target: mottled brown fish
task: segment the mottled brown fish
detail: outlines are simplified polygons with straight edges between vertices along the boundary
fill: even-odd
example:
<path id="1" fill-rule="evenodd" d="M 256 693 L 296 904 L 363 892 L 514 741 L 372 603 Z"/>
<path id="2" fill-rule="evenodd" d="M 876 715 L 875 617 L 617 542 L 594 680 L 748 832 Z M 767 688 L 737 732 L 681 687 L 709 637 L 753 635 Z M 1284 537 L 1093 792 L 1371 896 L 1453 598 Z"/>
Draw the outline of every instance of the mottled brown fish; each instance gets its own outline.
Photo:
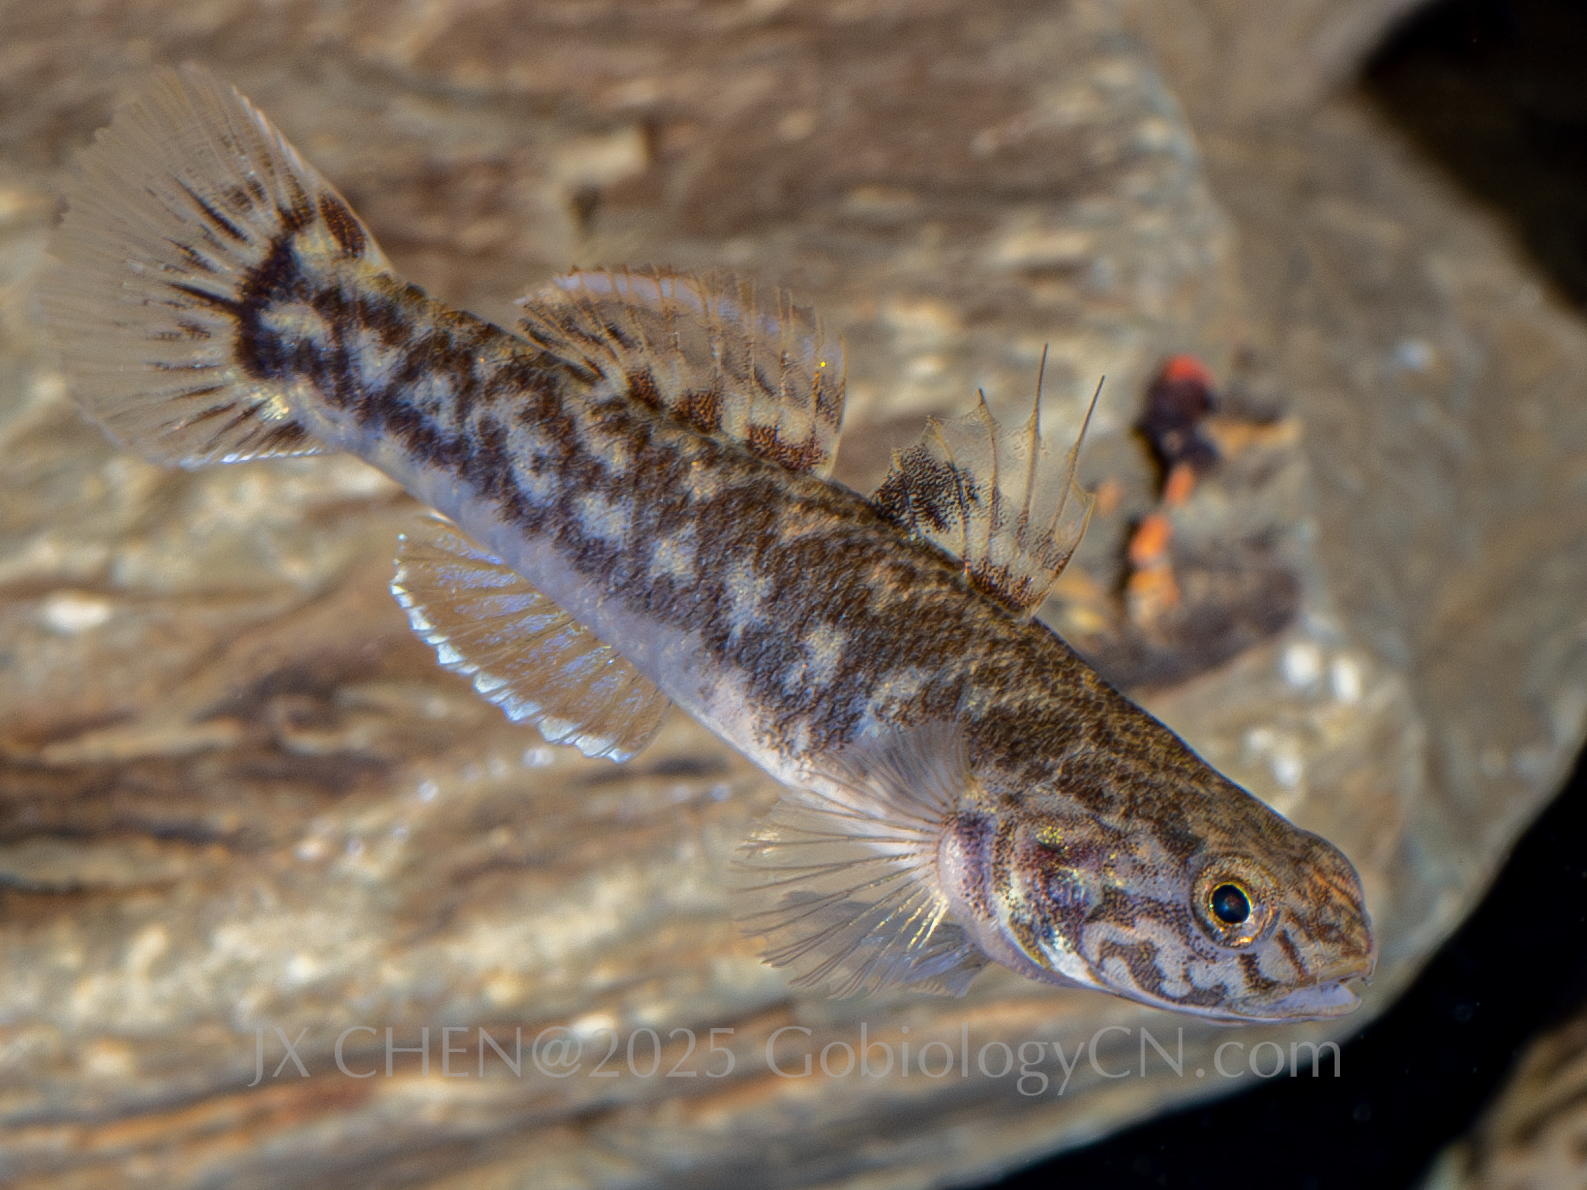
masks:
<path id="1" fill-rule="evenodd" d="M 983 405 L 963 422 L 934 423 L 868 499 L 829 479 L 844 398 L 841 346 L 783 294 L 764 304 L 746 284 L 653 272 L 578 272 L 525 299 L 518 334 L 447 308 L 397 277 L 345 201 L 236 93 L 192 67 L 164 74 L 84 152 L 42 299 L 77 399 L 117 440 L 159 462 L 189 466 L 342 449 L 369 461 L 443 515 L 403 541 L 394 588 L 418 632 L 506 713 L 592 755 L 632 756 L 674 702 L 790 787 L 748 848 L 750 927 L 804 984 L 843 993 L 907 983 L 959 992 L 989 959 L 1032 977 L 1222 1020 L 1300 1020 L 1346 1013 L 1359 1001 L 1345 982 L 1371 973 L 1374 949 L 1358 876 L 1344 857 L 1214 772 L 1167 729 L 1111 689 L 1033 614 L 1078 541 L 1087 505 L 1068 463 L 1046 478 L 1036 423 L 1004 433 Z"/>

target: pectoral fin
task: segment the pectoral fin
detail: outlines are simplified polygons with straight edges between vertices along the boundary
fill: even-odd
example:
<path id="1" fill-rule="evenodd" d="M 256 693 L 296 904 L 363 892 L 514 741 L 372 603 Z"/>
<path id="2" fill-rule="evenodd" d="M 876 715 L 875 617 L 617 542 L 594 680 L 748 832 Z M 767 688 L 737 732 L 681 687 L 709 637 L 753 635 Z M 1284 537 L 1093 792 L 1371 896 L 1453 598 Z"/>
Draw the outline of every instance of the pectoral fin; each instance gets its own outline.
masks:
<path id="1" fill-rule="evenodd" d="M 548 741 L 576 746 L 586 755 L 625 761 L 641 750 L 657 732 L 671 701 L 612 647 L 606 644 L 507 566 L 444 521 L 427 517 L 400 544 L 392 590 L 417 634 L 436 649 L 443 666 L 471 677 L 476 690 L 516 721 L 533 721 Z"/>
<path id="2" fill-rule="evenodd" d="M 765 961 L 795 969 L 794 987 L 820 987 L 839 997 L 905 984 L 958 996 L 988 959 L 950 915 L 937 876 L 938 850 L 945 829 L 963 811 L 973 782 L 957 727 L 935 724 L 864 740 L 814 770 L 811 789 L 790 788 L 746 844 L 744 866 L 753 909 L 739 921 L 746 932 L 766 939 Z"/>

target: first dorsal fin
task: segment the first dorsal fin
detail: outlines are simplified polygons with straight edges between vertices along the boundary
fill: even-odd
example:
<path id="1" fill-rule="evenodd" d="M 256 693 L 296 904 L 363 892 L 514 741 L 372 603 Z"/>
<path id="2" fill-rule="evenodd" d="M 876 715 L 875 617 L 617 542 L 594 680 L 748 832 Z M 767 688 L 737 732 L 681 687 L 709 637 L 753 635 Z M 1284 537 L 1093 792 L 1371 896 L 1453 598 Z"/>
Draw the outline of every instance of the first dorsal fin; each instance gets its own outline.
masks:
<path id="1" fill-rule="evenodd" d="M 953 421 L 932 418 L 918 444 L 894 453 L 892 469 L 870 498 L 872 505 L 900 527 L 923 537 L 958 557 L 972 586 L 1016 613 L 1029 614 L 1041 603 L 1079 545 L 1089 519 L 1094 498 L 1077 485 L 1075 475 L 1078 452 L 1098 396 L 1094 395 L 1079 434 L 1065 459 L 1061 474 L 1047 474 L 1039 421 L 1040 383 L 1035 404 L 1023 429 L 1009 432 L 995 420 L 982 394 L 974 412 Z"/>
<path id="2" fill-rule="evenodd" d="M 961 995 L 988 958 L 952 916 L 938 876 L 938 857 L 944 832 L 967 805 L 974 783 L 958 726 L 934 722 L 910 729 L 889 729 L 829 757 L 811 774 L 824 789 L 790 788 L 744 847 L 745 895 L 750 910 L 738 919 L 743 930 L 766 940 L 765 962 L 794 969 L 793 986 L 823 988 L 837 997 L 908 984 L 923 990 Z"/>
<path id="3" fill-rule="evenodd" d="M 520 333 L 548 352 L 654 408 L 663 409 L 703 433 L 725 437 L 790 470 L 828 477 L 833 464 L 844 404 L 844 355 L 841 340 L 828 336 L 812 309 L 795 305 L 786 291 L 774 290 L 770 303 L 758 300 L 752 284 L 731 276 L 700 277 L 648 269 L 615 271 L 576 271 L 521 300 Z"/>
<path id="4" fill-rule="evenodd" d="M 427 516 L 402 540 L 391 590 L 407 612 L 414 631 L 436 649 L 442 665 L 472 678 L 475 689 L 515 721 L 533 721 L 549 742 L 575 745 L 587 756 L 626 760 L 642 749 L 657 732 L 671 701 L 617 652 L 502 562 L 441 520 Z"/>

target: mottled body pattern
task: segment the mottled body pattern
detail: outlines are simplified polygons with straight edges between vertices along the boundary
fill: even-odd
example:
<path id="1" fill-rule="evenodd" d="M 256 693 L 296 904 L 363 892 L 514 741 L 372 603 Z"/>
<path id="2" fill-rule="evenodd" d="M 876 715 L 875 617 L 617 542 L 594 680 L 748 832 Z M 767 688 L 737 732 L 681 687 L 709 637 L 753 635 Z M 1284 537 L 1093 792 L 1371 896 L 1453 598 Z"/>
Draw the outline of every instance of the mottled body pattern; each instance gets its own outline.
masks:
<path id="1" fill-rule="evenodd" d="M 707 314 L 750 338 L 782 322 L 725 299 L 712 311 L 709 286 L 660 274 L 575 275 L 566 317 L 553 294 L 528 299 L 522 336 L 445 307 L 395 277 L 355 215 L 243 102 L 197 71 L 163 81 L 183 110 L 227 105 L 234 132 L 212 137 L 218 153 L 252 154 L 231 186 L 177 182 L 185 237 L 173 237 L 128 334 L 186 349 L 158 396 L 178 413 L 117 418 L 126 384 L 83 382 L 85 405 L 125 439 L 168 461 L 200 462 L 329 448 L 350 451 L 388 473 L 478 543 L 482 565 L 504 564 L 682 707 L 788 784 L 811 793 L 787 825 L 763 832 L 756 850 L 773 872 L 759 930 L 774 942 L 772 956 L 844 991 L 910 981 L 957 990 L 989 956 L 1031 975 L 1227 1019 L 1300 1019 L 1346 1011 L 1356 1000 L 1340 981 L 1370 970 L 1372 946 L 1354 870 L 1328 843 L 1297 830 L 1206 766 L 1169 731 L 1103 683 L 1060 639 L 961 559 L 909 529 L 906 466 L 871 500 L 825 478 L 840 408 L 818 380 L 805 437 L 735 417 L 731 393 L 666 378 L 667 344 Z M 48 297 L 66 356 L 89 351 L 96 324 L 77 312 L 104 262 L 81 251 Z M 819 806 L 913 822 L 900 783 L 942 789 L 915 827 L 823 836 Z M 851 881 L 832 895 L 831 872 L 880 862 L 906 897 L 878 906 Z M 449 635 L 416 566 L 405 606 L 440 645 Z M 1234 885 L 1251 904 L 1240 922 L 1208 917 L 1208 888 Z M 599 299 L 636 312 L 632 326 L 589 317 Z M 753 359 L 743 374 L 774 397 L 778 381 Z M 821 874 L 782 856 L 814 845 Z M 259 165 L 261 135 L 278 159 Z"/>

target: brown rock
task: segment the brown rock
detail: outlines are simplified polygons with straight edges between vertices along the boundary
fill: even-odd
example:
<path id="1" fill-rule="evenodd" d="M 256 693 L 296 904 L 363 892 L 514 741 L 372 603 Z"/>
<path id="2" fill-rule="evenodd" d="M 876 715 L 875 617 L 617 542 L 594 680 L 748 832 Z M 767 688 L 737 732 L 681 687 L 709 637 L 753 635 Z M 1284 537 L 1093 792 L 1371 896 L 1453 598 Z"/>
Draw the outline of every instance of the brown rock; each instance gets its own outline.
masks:
<path id="1" fill-rule="evenodd" d="M 1512 1076 L 1470 1136 L 1444 1153 L 1425 1182 L 1423 1190 L 1580 1190 L 1587 1185 L 1587 1014 L 1541 1034 L 1529 1045 Z"/>
<path id="2" fill-rule="evenodd" d="M 1423 0 L 1281 0 L 1263 5 L 1260 14 L 1238 0 L 1124 0 L 1124 16 L 1152 48 L 1197 131 L 1203 135 L 1214 129 L 1286 124 L 1303 119 L 1348 84 L 1362 59 L 1377 46 L 1390 26 L 1423 4 Z"/>

